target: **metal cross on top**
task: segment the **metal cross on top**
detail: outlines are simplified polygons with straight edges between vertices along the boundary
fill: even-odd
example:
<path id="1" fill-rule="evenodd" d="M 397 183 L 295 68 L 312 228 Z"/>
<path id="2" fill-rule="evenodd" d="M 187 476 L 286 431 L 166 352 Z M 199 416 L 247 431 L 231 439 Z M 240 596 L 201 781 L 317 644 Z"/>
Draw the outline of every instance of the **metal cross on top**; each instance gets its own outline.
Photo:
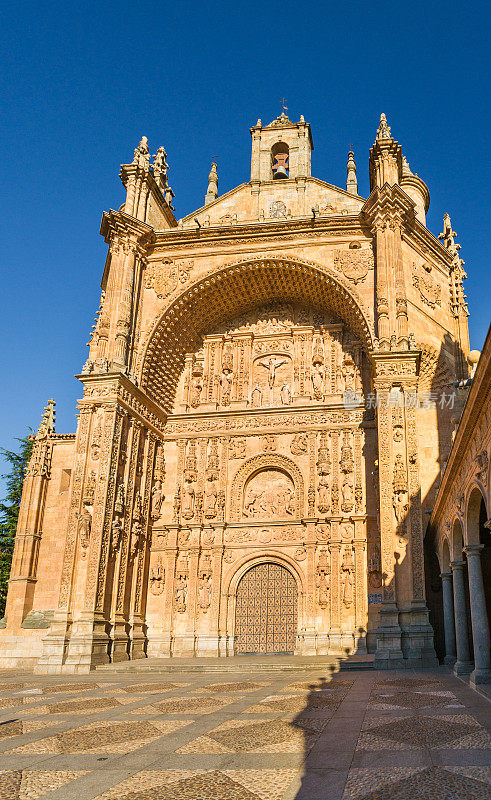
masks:
<path id="1" fill-rule="evenodd" d="M 286 102 L 286 98 L 285 100 L 284 96 L 280 102 L 282 106 L 283 111 L 285 112 L 289 109 L 288 108 L 285 104 Z"/>

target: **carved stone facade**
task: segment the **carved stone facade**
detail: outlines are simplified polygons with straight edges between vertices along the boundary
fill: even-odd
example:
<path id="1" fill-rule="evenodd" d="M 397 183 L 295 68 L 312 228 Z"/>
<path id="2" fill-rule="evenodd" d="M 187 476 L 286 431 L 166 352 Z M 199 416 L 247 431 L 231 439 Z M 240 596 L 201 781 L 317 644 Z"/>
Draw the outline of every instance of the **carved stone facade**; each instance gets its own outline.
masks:
<path id="1" fill-rule="evenodd" d="M 5 625 L 0 634 L 0 662 L 33 665 L 39 672 L 84 671 L 102 663 L 149 656 L 227 656 L 236 653 L 236 624 L 240 617 L 240 652 L 251 652 L 264 641 L 304 654 L 374 652 L 379 666 L 435 663 L 424 592 L 423 513 L 432 503 L 439 471 L 451 445 L 451 412 L 408 402 L 422 386 L 429 393 L 467 375 L 467 315 L 455 234 L 446 222 L 442 244 L 423 225 L 429 199 L 424 182 L 402 170 L 402 149 L 382 125 L 369 158 L 371 193 L 367 201 L 356 193 L 356 167 L 350 154 L 347 190 L 310 177 L 312 138 L 308 122 L 291 123 L 284 115 L 270 125 L 252 127 L 252 180 L 219 198 L 217 165 L 213 164 L 204 206 L 178 222 L 174 217 L 165 150 L 160 147 L 152 167 L 146 139 L 136 148 L 134 160 L 120 170 L 127 198 L 120 210 L 104 213 L 101 231 L 109 247 L 101 301 L 81 378 L 83 388 L 76 436 L 55 435 L 52 405 L 38 433 L 24 490 Z M 274 580 L 279 603 L 269 612 L 287 632 L 247 639 L 255 580 Z M 30 611 L 50 612 L 52 621 L 44 631 L 26 635 L 22 624 Z M 477 465 L 483 475 L 488 465 L 482 456 Z"/>

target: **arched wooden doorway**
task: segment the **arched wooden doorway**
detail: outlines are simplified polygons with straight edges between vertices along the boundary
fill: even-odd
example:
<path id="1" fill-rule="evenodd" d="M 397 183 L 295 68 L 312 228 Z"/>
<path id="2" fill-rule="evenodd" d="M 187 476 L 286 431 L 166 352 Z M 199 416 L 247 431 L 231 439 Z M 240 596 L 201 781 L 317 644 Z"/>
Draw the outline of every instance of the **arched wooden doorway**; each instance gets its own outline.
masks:
<path id="1" fill-rule="evenodd" d="M 295 579 L 288 569 L 276 563 L 267 562 L 255 565 L 244 574 L 238 585 L 236 599 L 235 648 L 236 654 L 257 653 L 294 653 L 295 643 L 297 628 L 297 588 Z"/>

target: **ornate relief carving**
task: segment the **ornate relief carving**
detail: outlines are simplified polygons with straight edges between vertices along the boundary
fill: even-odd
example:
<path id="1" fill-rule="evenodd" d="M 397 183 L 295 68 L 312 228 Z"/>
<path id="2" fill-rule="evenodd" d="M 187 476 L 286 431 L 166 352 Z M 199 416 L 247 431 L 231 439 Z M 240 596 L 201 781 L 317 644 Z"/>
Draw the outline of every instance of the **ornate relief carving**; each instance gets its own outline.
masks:
<path id="1" fill-rule="evenodd" d="M 330 491 L 329 474 L 331 470 L 331 462 L 326 432 L 322 432 L 320 436 L 320 441 L 318 453 L 317 467 L 318 475 L 318 496 L 317 507 L 320 514 L 324 514 L 328 512 L 330 508 Z"/>
<path id="2" fill-rule="evenodd" d="M 253 476 L 248 482 L 244 491 L 244 500 L 243 515 L 248 518 L 259 519 L 279 519 L 289 516 L 293 516 L 295 511 L 295 495 L 293 481 L 283 472 L 271 469 L 265 469 Z"/>
<path id="3" fill-rule="evenodd" d="M 296 434 L 295 435 L 290 445 L 290 452 L 294 455 L 301 455 L 307 453 L 308 449 L 308 433 L 303 431 Z"/>
<path id="4" fill-rule="evenodd" d="M 393 474 L 393 507 L 397 523 L 400 524 L 404 521 L 409 507 L 408 500 L 408 487 L 406 469 L 401 454 L 397 454 L 395 458 Z"/>
<path id="5" fill-rule="evenodd" d="M 246 456 L 246 439 L 243 437 L 234 437 L 229 440 L 229 457 L 232 459 L 244 459 Z"/>
<path id="6" fill-rule="evenodd" d="M 77 512 L 78 526 L 78 533 L 81 551 L 81 558 L 85 560 L 90 542 L 90 536 L 92 520 L 92 515 L 84 505 L 80 513 Z"/>
<path id="7" fill-rule="evenodd" d="M 432 266 L 428 261 L 419 266 L 413 261 L 412 270 L 412 276 L 413 284 L 418 291 L 422 300 L 431 308 L 441 305 L 441 285 L 431 276 Z"/>
<path id="8" fill-rule="evenodd" d="M 150 585 L 150 590 L 153 595 L 160 595 L 163 593 L 165 582 L 165 572 L 161 557 L 159 556 L 154 564 L 151 568 L 149 577 Z"/>
<path id="9" fill-rule="evenodd" d="M 164 298 L 171 294 L 180 284 L 182 285 L 187 282 L 194 265 L 193 259 L 189 259 L 178 261 L 174 261 L 170 259 L 164 259 L 149 264 L 145 271 L 145 288 L 149 289 L 153 288 L 159 298 Z"/>
<path id="10" fill-rule="evenodd" d="M 334 259 L 334 266 L 342 272 L 348 280 L 352 281 L 355 285 L 365 280 L 368 274 L 369 270 L 374 268 L 374 261 L 371 249 L 352 249 L 348 250 L 337 250 Z"/>
<path id="11" fill-rule="evenodd" d="M 325 548 L 320 548 L 318 558 L 316 574 L 316 583 L 318 604 L 321 608 L 325 608 L 329 605 L 330 575 L 329 551 Z"/>
<path id="12" fill-rule="evenodd" d="M 277 443 L 276 438 L 274 434 L 267 434 L 262 436 L 260 441 L 260 445 L 261 449 L 265 452 L 275 452 L 277 449 Z"/>

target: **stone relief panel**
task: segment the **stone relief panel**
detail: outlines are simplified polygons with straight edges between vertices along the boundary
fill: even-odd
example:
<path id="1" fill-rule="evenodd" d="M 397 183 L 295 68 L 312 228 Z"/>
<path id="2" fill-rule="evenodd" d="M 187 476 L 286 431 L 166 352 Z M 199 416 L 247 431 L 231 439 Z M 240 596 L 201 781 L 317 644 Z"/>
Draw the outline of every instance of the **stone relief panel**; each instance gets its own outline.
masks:
<path id="1" fill-rule="evenodd" d="M 347 391 L 361 393 L 368 384 L 368 366 L 365 361 L 360 343 L 334 314 L 293 304 L 277 302 L 265 305 L 219 326 L 205 336 L 197 349 L 187 354 L 176 397 L 175 412 L 192 413 L 204 411 L 243 409 L 280 408 L 313 403 L 327 403 L 331 396 Z"/>
<path id="2" fill-rule="evenodd" d="M 295 495 L 293 482 L 289 476 L 279 470 L 265 469 L 250 478 L 245 487 L 242 513 L 246 519 L 282 519 L 295 516 Z"/>

